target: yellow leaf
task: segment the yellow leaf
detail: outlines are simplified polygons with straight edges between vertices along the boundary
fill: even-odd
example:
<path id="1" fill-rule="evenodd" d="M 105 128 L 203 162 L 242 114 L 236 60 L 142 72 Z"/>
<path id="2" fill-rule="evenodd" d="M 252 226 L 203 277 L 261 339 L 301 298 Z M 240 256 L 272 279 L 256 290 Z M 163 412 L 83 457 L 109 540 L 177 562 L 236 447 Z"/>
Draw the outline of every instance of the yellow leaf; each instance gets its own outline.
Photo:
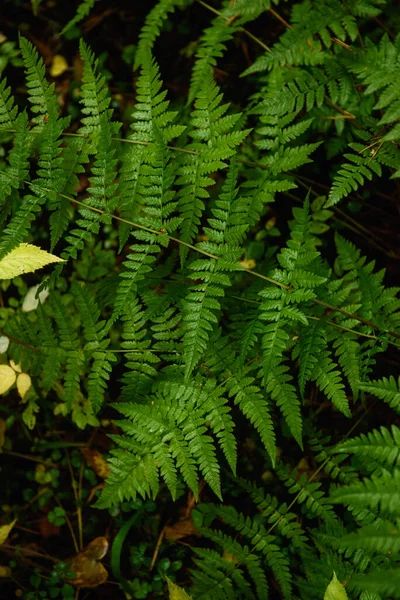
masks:
<path id="1" fill-rule="evenodd" d="M 335 571 L 333 577 L 331 581 L 326 589 L 324 596 L 324 600 L 348 600 L 348 597 L 344 587 L 338 580 Z"/>
<path id="2" fill-rule="evenodd" d="M 0 279 L 11 279 L 25 273 L 29 273 L 41 268 L 51 263 L 60 262 L 65 262 L 61 258 L 46 252 L 31 244 L 23 243 L 7 254 L 0 262 Z"/>
<path id="3" fill-rule="evenodd" d="M 6 365 L 0 365 L 0 394 L 5 393 L 15 382 L 16 378 L 16 374 L 14 370 L 10 366 Z"/>
<path id="4" fill-rule="evenodd" d="M 22 373 L 22 369 L 20 364 L 16 364 L 11 358 L 10 363 L 10 365 L 14 371 L 18 373 Z"/>
<path id="5" fill-rule="evenodd" d="M 239 262 L 240 265 L 247 269 L 254 269 L 256 265 L 256 261 L 253 259 L 246 259 Z"/>
<path id="6" fill-rule="evenodd" d="M 18 376 L 17 381 L 17 388 L 18 392 L 22 399 L 23 399 L 30 388 L 31 386 L 31 379 L 29 375 L 25 373 L 22 373 Z"/>
<path id="7" fill-rule="evenodd" d="M 0 566 L 0 578 L 10 578 L 12 573 L 12 571 L 10 567 L 4 566 Z"/>
<path id="8" fill-rule="evenodd" d="M 6 540 L 9 534 L 14 526 L 16 522 L 16 519 L 7 525 L 0 526 L 0 544 L 3 544 Z"/>
<path id="9" fill-rule="evenodd" d="M 172 600 L 192 600 L 191 596 L 188 595 L 183 588 L 180 587 L 171 581 L 170 581 L 167 576 L 167 580 L 169 595 L 169 599 Z"/>
<path id="10" fill-rule="evenodd" d="M 65 58 L 61 55 L 55 55 L 53 59 L 52 64 L 49 71 L 51 76 L 53 77 L 57 77 L 63 74 L 68 68 L 68 64 Z"/>

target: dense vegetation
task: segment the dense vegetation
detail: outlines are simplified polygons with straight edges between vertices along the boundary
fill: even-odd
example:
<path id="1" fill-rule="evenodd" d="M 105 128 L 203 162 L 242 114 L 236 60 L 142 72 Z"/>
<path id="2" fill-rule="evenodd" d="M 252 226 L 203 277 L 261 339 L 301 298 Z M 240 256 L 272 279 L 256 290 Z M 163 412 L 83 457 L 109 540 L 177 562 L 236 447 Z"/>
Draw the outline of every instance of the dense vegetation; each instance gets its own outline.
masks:
<path id="1" fill-rule="evenodd" d="M 400 169 L 400 17 L 395 0 L 231 1 L 158 0 L 138 6 L 85 0 L 75 6 L 53 2 L 5 0 L 0 25 L 0 432 L 1 459 L 0 596 L 6 598 L 161 598 L 170 595 L 195 599 L 279 599 L 327 600 L 400 598 L 400 381 L 398 377 L 400 333 L 398 201 Z"/>

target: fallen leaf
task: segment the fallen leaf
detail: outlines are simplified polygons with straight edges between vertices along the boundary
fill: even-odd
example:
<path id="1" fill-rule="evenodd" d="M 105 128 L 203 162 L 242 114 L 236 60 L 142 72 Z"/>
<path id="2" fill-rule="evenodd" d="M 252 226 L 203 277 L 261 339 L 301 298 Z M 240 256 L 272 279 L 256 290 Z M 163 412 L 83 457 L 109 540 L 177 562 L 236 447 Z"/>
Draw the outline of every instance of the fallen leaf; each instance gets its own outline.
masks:
<path id="1" fill-rule="evenodd" d="M 0 449 L 4 445 L 6 428 L 6 422 L 4 419 L 0 418 Z"/>
<path id="2" fill-rule="evenodd" d="M 6 525 L 0 526 L 0 545 L 4 543 L 15 524 L 16 523 L 16 519 L 14 519 L 10 524 Z"/>
<path id="3" fill-rule="evenodd" d="M 63 74 L 68 68 L 68 64 L 65 58 L 61 55 L 55 55 L 52 62 L 49 72 L 52 78 L 53 77 L 57 77 Z"/>
<path id="4" fill-rule="evenodd" d="M 58 262 L 64 262 L 64 260 L 52 254 L 48 253 L 33 245 L 25 243 L 22 243 L 10 252 L 6 254 L 4 258 L 0 260 L 0 279 L 11 279 L 25 273 L 33 272 L 51 263 Z"/>
<path id="5" fill-rule="evenodd" d="M 6 336 L 0 336 L 0 354 L 7 352 L 10 341 Z"/>
<path id="6" fill-rule="evenodd" d="M 16 380 L 16 374 L 14 370 L 8 365 L 0 365 L 0 394 L 2 394 L 9 390 Z"/>
<path id="7" fill-rule="evenodd" d="M 81 448 L 81 452 L 82 452 L 85 458 L 87 463 L 100 478 L 106 479 L 110 472 L 110 469 L 103 455 L 99 451 L 89 448 Z"/>
<path id="8" fill-rule="evenodd" d="M 25 373 L 21 373 L 17 378 L 17 389 L 20 396 L 23 400 L 30 387 L 31 387 L 31 379 L 29 375 Z"/>
<path id="9" fill-rule="evenodd" d="M 98 537 L 91 542 L 86 548 L 71 559 L 66 561 L 69 572 L 74 573 L 74 578 L 68 578 L 68 583 L 79 588 L 90 588 L 97 587 L 104 583 L 108 577 L 108 572 L 100 561 L 104 557 L 108 550 L 108 540 L 104 537 Z"/>
<path id="10" fill-rule="evenodd" d="M 39 519 L 39 530 L 42 537 L 46 539 L 50 537 L 59 535 L 60 533 L 60 527 L 57 526 L 52 523 L 49 522 L 47 514 Z"/>
<path id="11" fill-rule="evenodd" d="M 253 259 L 244 259 L 246 260 L 239 261 L 239 264 L 246 269 L 254 269 L 256 266 L 256 261 Z"/>
<path id="12" fill-rule="evenodd" d="M 36 293 L 40 286 L 37 285 L 30 288 L 27 293 L 25 297 L 21 308 L 22 312 L 29 312 L 36 309 L 39 303 L 39 301 L 42 305 L 49 295 L 49 291 L 48 288 L 42 289 L 39 293 L 37 298 Z"/>
<path id="13" fill-rule="evenodd" d="M 173 541 L 181 539 L 190 535 L 195 535 L 198 533 L 194 526 L 193 520 L 190 517 L 185 519 L 181 520 L 170 526 L 166 525 L 164 529 L 165 537 L 167 539 Z"/>

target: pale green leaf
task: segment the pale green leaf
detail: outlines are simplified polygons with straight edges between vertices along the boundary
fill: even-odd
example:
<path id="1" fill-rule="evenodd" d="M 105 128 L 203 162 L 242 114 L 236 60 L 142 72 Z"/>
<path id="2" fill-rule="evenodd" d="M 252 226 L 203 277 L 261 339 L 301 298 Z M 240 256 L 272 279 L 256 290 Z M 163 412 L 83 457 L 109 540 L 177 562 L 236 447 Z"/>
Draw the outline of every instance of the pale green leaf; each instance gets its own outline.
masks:
<path id="1" fill-rule="evenodd" d="M 46 252 L 37 247 L 27 243 L 23 243 L 7 254 L 0 262 L 0 279 L 11 279 L 25 273 L 33 272 L 51 263 L 64 262 L 61 258 Z"/>
<path id="2" fill-rule="evenodd" d="M 180 587 L 171 581 L 167 578 L 169 597 L 170 600 L 191 600 L 191 596 L 188 595 L 183 588 Z"/>
<path id="3" fill-rule="evenodd" d="M 338 580 L 335 571 L 333 577 L 326 590 L 324 596 L 324 600 L 348 600 L 348 597 L 344 587 Z"/>

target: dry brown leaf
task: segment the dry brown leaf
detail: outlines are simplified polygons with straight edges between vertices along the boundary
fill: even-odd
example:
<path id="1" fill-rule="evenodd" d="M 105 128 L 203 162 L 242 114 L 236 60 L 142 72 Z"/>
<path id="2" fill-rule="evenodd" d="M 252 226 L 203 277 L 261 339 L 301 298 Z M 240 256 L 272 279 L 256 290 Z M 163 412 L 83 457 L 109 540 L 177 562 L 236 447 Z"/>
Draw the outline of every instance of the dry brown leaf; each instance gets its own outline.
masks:
<path id="1" fill-rule="evenodd" d="M 105 583 L 108 577 L 108 572 L 100 561 L 104 557 L 108 550 L 108 540 L 104 537 L 98 537 L 91 542 L 86 548 L 71 559 L 67 561 L 69 571 L 75 574 L 74 578 L 68 578 L 68 582 L 78 588 L 92 588 L 97 587 Z"/>
<path id="2" fill-rule="evenodd" d="M 2 448 L 4 444 L 5 438 L 6 426 L 6 422 L 4 419 L 0 418 L 0 448 Z"/>
<path id="3" fill-rule="evenodd" d="M 170 526 L 166 525 L 164 529 L 165 538 L 172 541 L 178 540 L 191 535 L 197 535 L 198 533 L 194 526 L 193 520 L 190 517 L 185 519 L 181 520 Z"/>
<path id="4" fill-rule="evenodd" d="M 89 448 L 81 448 L 81 451 L 85 457 L 87 463 L 93 470 L 97 475 L 103 479 L 107 477 L 110 472 L 110 469 L 103 455 L 99 451 Z"/>

